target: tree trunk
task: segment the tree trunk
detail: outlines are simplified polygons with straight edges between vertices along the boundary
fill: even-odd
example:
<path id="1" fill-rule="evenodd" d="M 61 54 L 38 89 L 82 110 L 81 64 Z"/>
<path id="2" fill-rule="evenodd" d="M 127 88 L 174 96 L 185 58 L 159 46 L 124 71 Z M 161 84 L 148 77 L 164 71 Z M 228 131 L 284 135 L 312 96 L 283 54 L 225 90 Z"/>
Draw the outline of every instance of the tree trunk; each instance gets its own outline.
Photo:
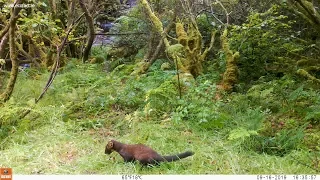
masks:
<path id="1" fill-rule="evenodd" d="M 88 25 L 87 41 L 86 46 L 83 53 L 83 57 L 82 60 L 84 64 L 87 60 L 88 60 L 90 52 L 94 39 L 95 36 L 94 31 L 94 27 L 93 18 L 92 16 L 86 7 L 83 1 L 84 0 L 79 0 L 80 6 L 83 12 L 85 13 L 86 21 Z"/>
<path id="2" fill-rule="evenodd" d="M 225 91 L 232 91 L 234 86 L 238 80 L 239 71 L 238 69 L 237 62 L 240 56 L 239 52 L 232 53 L 234 52 L 231 50 L 230 49 L 228 40 L 227 35 L 228 31 L 227 28 L 226 28 L 221 36 L 221 38 L 222 48 L 226 56 L 226 69 L 223 75 L 223 79 L 221 84 L 220 85 L 221 89 Z"/>
<path id="3" fill-rule="evenodd" d="M 146 11 L 146 13 L 149 17 L 154 26 L 155 30 L 162 36 L 166 49 L 169 48 L 170 44 L 166 36 L 166 34 L 163 29 L 163 25 L 159 18 L 153 13 L 149 4 L 147 1 L 148 0 L 140 0 L 140 2 L 142 6 Z"/>
<path id="4" fill-rule="evenodd" d="M 163 38 L 158 36 L 158 33 L 155 33 L 151 32 L 150 38 L 148 44 L 148 51 L 144 57 L 141 61 L 141 62 L 137 64 L 137 68 L 136 66 L 135 69 L 132 73 L 132 75 L 139 75 L 145 73 L 149 68 L 155 61 L 158 57 L 160 53 L 160 51 L 164 49 L 164 43 Z M 174 26 L 175 16 L 174 16 L 171 23 L 164 29 L 165 34 L 168 34 L 170 31 Z"/>
<path id="5" fill-rule="evenodd" d="M 207 53 L 212 49 L 213 44 L 215 35 L 215 31 L 213 31 L 211 39 L 210 47 L 208 47 L 202 54 L 202 38 L 201 34 L 198 29 L 197 25 L 192 15 L 190 15 L 191 22 L 188 24 L 188 28 L 187 32 L 185 31 L 182 23 L 176 23 L 176 32 L 179 44 L 171 45 L 166 37 L 167 32 L 163 29 L 163 25 L 157 16 L 153 12 L 150 7 L 149 3 L 145 0 L 141 0 L 140 3 L 144 8 L 150 20 L 154 26 L 156 32 L 157 32 L 162 36 L 165 47 L 169 55 L 175 62 L 177 67 L 181 74 L 181 77 L 186 77 L 186 79 L 191 79 L 196 77 L 202 74 L 203 69 L 202 68 L 202 63 L 206 57 Z"/>
<path id="6" fill-rule="evenodd" d="M 169 42 L 166 36 L 167 34 L 172 28 L 174 24 L 176 15 L 174 15 L 172 21 L 168 26 L 168 27 L 164 28 L 162 23 L 160 20 L 151 9 L 151 8 L 147 0 L 141 0 L 140 3 L 143 7 L 145 10 L 146 15 L 148 16 L 153 25 L 153 31 L 155 31 L 151 33 L 151 37 L 149 42 L 148 51 L 144 58 L 138 63 L 136 68 L 135 69 L 132 73 L 132 75 L 138 75 L 146 72 L 148 69 L 156 59 L 160 51 L 164 46 L 167 50 L 170 46 Z M 160 35 L 160 38 L 157 37 Z"/>
<path id="7" fill-rule="evenodd" d="M 21 8 L 17 7 L 14 7 L 12 11 L 10 20 L 9 25 L 9 38 L 10 56 L 12 64 L 12 68 L 11 70 L 10 77 L 9 81 L 5 90 L 0 96 L 0 101 L 3 102 L 4 102 L 8 101 L 13 91 L 17 77 L 18 73 L 18 69 L 19 65 L 17 58 L 17 53 L 15 47 L 15 29 L 17 18 L 18 20 L 17 16 Z M 14 4 L 21 4 L 22 0 L 16 0 Z"/>
<path id="8" fill-rule="evenodd" d="M 68 8 L 67 19 L 68 19 L 67 22 L 67 27 L 68 27 L 73 23 L 72 21 L 74 20 L 76 4 L 76 0 L 71 0 L 67 1 L 68 5 L 67 3 Z M 76 54 L 77 54 L 75 49 L 75 45 L 74 43 L 69 41 L 68 45 L 66 45 L 66 50 L 68 57 L 77 57 Z"/>

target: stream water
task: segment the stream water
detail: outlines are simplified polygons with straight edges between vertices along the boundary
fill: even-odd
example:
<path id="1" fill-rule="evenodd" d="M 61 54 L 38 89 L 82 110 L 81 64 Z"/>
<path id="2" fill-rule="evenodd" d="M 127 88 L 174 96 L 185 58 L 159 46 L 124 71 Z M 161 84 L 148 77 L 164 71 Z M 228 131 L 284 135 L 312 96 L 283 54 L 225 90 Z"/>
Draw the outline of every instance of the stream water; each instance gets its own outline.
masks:
<path id="1" fill-rule="evenodd" d="M 114 39 L 115 39 L 115 35 L 96 35 L 93 44 L 93 46 L 101 46 L 108 45 L 112 44 Z M 122 12 L 118 13 L 121 15 L 118 18 L 123 15 L 126 15 L 130 9 L 136 5 L 137 4 L 137 0 L 127 0 L 126 4 L 123 4 L 123 0 L 120 0 L 121 5 L 122 3 L 120 10 Z M 99 24 L 99 28 L 102 30 L 98 33 L 106 33 L 114 26 L 114 22 L 102 22 L 100 23 Z M 114 20 L 117 21 L 117 20 L 118 19 Z"/>

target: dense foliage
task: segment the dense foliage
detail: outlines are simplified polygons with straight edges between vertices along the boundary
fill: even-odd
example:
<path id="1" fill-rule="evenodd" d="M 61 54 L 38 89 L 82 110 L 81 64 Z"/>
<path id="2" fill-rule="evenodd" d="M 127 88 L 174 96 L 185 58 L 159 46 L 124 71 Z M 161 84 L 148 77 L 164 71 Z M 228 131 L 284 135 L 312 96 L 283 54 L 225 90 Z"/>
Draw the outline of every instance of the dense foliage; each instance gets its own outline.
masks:
<path id="1" fill-rule="evenodd" d="M 216 0 L 206 2 L 194 1 L 111 1 L 107 3 L 92 1 L 95 6 L 86 1 L 80 6 L 74 1 L 60 2 L 53 6 L 53 1 L 38 2 L 34 1 L 15 1 L 36 5 L 31 9 L 21 9 L 17 23 L 12 26 L 14 12 L 1 0 L 0 27 L 9 27 L 11 31 L 0 30 L 0 89 L 4 98 L 0 100 L 0 153 L 8 156 L 0 156 L 0 166 L 17 167 L 17 172 L 29 174 L 52 173 L 88 174 L 95 173 L 152 173 L 183 174 L 206 173 L 247 174 L 264 173 L 307 174 L 320 172 L 320 160 L 320 72 L 319 60 L 320 50 L 319 31 L 315 23 L 307 21 L 299 16 L 305 12 L 300 9 L 294 10 L 295 3 L 272 1 L 261 8 L 258 3 L 237 1 L 226 3 Z M 191 147 L 196 153 L 191 162 L 178 162 L 172 165 L 165 164 L 157 169 L 144 170 L 120 163 L 116 155 L 109 159 L 101 157 L 105 140 L 112 138 L 119 139 L 128 143 L 148 143 L 167 153 Z M 93 34 L 89 28 L 91 17 L 95 25 L 95 44 L 88 43 Z M 91 53 L 87 62 L 83 60 L 83 53 L 89 48 Z M 13 86 L 6 86 L 14 76 L 18 79 Z M 318 8 L 318 4 L 305 0 L 298 1 L 308 4 Z M 106 32 L 100 30 L 103 25 L 113 24 Z M 18 73 L 14 75 L 15 61 L 20 65 Z M 16 28 L 15 37 L 7 37 L 6 33 L 13 34 L 12 28 Z M 52 153 L 49 158 L 53 165 L 45 158 Z M 232 11 L 238 8 L 239 15 Z M 24 164 L 31 165 L 24 170 Z M 9 88 L 13 94 L 6 93 Z M 267 168 L 265 163 L 273 164 Z M 45 148 L 39 150 L 38 145 Z M 229 84 L 226 90 L 226 80 Z M 41 93 L 45 95 L 38 98 Z"/>

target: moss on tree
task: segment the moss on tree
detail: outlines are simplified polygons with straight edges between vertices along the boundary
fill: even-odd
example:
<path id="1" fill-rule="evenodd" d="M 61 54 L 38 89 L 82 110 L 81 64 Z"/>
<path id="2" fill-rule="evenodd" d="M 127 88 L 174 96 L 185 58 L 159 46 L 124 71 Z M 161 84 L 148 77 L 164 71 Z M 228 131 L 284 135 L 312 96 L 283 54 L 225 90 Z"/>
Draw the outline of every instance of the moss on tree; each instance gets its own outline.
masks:
<path id="1" fill-rule="evenodd" d="M 239 70 L 237 64 L 237 62 L 240 56 L 239 52 L 234 52 L 231 50 L 230 49 L 228 39 L 227 37 L 228 31 L 226 28 L 221 36 L 221 38 L 222 48 L 225 54 L 226 58 L 226 69 L 223 75 L 223 79 L 221 83 L 221 86 L 224 91 L 232 91 L 233 88 L 236 83 L 237 83 L 239 74 Z"/>
<path id="2" fill-rule="evenodd" d="M 0 96 L 0 103 L 8 101 L 13 91 L 18 74 L 18 70 L 19 64 L 17 57 L 17 53 L 15 45 L 15 33 L 16 23 L 18 19 L 17 17 L 21 8 L 17 8 L 16 7 L 12 9 L 11 16 L 9 24 L 9 43 L 10 53 L 10 57 L 12 64 L 12 66 L 9 80 L 7 86 L 5 90 Z M 23 0 L 16 0 L 15 3 L 16 4 L 20 4 L 24 2 Z"/>
<path id="3" fill-rule="evenodd" d="M 314 76 L 309 73 L 309 72 L 304 69 L 299 69 L 298 71 L 297 69 L 297 74 L 302 76 L 314 82 L 319 83 L 320 83 L 320 79 L 318 79 Z"/>
<path id="4" fill-rule="evenodd" d="M 162 36 L 166 49 L 170 57 L 174 59 L 178 66 L 180 72 L 185 73 L 192 74 L 193 77 L 197 77 L 203 73 L 202 63 L 206 56 L 207 52 L 211 50 L 215 34 L 215 30 L 212 36 L 210 46 L 202 54 L 202 38 L 201 34 L 195 24 L 191 22 L 187 24 L 187 31 L 184 30 L 184 24 L 180 22 L 176 22 L 176 33 L 179 45 L 175 46 L 171 46 L 166 36 L 166 32 L 164 31 L 163 26 L 161 22 L 157 16 L 153 13 L 147 1 L 145 0 L 141 0 L 140 3 L 144 8 L 150 20 L 154 26 L 155 30 Z M 179 52 L 175 53 L 175 48 L 181 45 L 183 46 L 183 52 L 179 48 Z"/>

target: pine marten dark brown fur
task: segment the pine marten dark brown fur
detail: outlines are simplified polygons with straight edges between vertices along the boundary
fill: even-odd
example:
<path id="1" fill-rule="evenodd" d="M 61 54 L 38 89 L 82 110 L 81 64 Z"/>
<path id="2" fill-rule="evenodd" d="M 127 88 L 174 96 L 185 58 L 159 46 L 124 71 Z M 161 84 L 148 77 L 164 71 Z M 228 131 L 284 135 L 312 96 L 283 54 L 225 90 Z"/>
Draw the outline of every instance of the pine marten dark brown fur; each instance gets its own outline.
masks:
<path id="1" fill-rule="evenodd" d="M 187 151 L 183 153 L 175 155 L 169 156 L 162 156 L 156 152 L 156 151 L 145 145 L 141 144 L 133 144 L 135 145 L 124 144 L 114 140 L 110 140 L 106 146 L 105 150 L 105 154 L 109 154 L 113 152 L 114 151 L 118 152 L 123 158 L 125 162 L 132 162 L 136 160 L 137 160 L 143 165 L 157 165 L 161 162 L 170 162 L 182 159 L 193 155 L 194 153 L 190 151 Z"/>

